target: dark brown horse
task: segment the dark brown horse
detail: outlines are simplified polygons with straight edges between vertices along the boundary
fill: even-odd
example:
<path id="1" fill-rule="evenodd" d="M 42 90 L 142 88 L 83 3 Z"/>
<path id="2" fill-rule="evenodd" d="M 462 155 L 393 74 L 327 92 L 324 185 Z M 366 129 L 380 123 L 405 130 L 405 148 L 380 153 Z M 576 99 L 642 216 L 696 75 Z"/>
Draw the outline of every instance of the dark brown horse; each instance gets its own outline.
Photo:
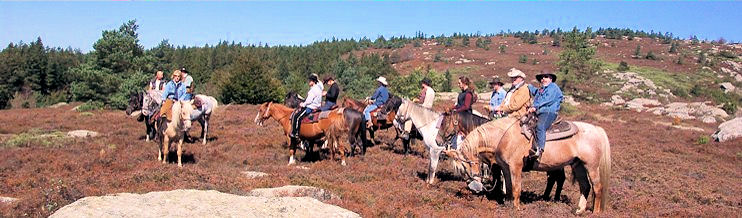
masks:
<path id="1" fill-rule="evenodd" d="M 402 99 L 394 95 L 390 95 L 389 99 L 384 105 L 384 106 L 377 110 L 377 114 L 378 113 L 386 114 L 386 120 L 379 120 L 376 115 L 372 114 L 372 128 L 368 128 L 369 137 L 365 137 L 365 133 L 363 138 L 365 143 L 369 139 L 373 140 L 374 142 L 378 144 L 378 141 L 375 140 L 375 131 L 387 129 L 394 126 L 394 120 L 396 116 L 396 112 L 402 102 Z M 363 111 L 367 105 L 366 103 L 346 97 L 343 97 L 342 107 L 350 108 L 359 111 Z M 396 136 L 395 140 L 400 137 Z M 362 154 L 366 152 L 363 150 Z M 363 148 L 365 151 L 365 146 Z"/>

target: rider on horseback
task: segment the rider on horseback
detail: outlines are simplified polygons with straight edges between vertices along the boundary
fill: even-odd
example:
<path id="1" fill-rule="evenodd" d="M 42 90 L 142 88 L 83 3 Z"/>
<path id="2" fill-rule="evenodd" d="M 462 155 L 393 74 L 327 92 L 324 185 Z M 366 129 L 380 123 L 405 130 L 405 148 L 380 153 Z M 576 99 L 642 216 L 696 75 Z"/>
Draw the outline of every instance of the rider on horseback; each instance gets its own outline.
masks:
<path id="1" fill-rule="evenodd" d="M 340 90 L 337 84 L 331 76 L 328 76 L 328 77 L 324 79 L 324 83 L 330 85 L 330 87 L 327 92 L 323 92 L 323 96 L 325 96 L 325 101 L 324 105 L 320 109 L 321 111 L 325 111 L 329 110 L 336 105 L 338 96 L 339 96 Z"/>
<path id="2" fill-rule="evenodd" d="M 504 85 L 500 80 L 499 78 L 495 78 L 494 80 L 489 83 L 493 90 L 489 103 L 489 105 L 485 106 L 486 108 L 489 112 L 489 117 L 492 118 L 500 118 L 504 116 L 504 115 L 500 113 L 495 113 L 497 112 L 493 109 L 495 108 L 500 105 L 501 105 L 505 97 L 506 93 L 502 86 Z"/>
<path id="3" fill-rule="evenodd" d="M 432 81 L 428 78 L 424 78 L 424 79 L 420 81 L 422 88 L 421 92 L 418 98 L 414 99 L 413 102 L 421 104 L 424 107 L 431 109 L 433 105 L 435 96 L 435 92 L 431 86 Z M 407 120 L 404 124 L 404 128 L 402 133 L 400 137 L 405 140 L 409 139 L 409 133 L 411 132 L 413 124 L 411 120 Z"/>
<path id="4" fill-rule="evenodd" d="M 193 99 L 193 79 L 189 74 L 187 70 L 184 67 L 180 70 L 182 74 L 182 82 L 185 87 L 186 91 L 184 98 L 185 101 L 189 101 Z"/>
<path id="5" fill-rule="evenodd" d="M 374 110 L 384 105 L 389 98 L 389 93 L 386 87 L 388 84 L 385 77 L 381 76 L 377 79 L 379 86 L 369 100 L 373 103 L 366 106 L 363 112 L 367 123 L 367 128 L 371 128 L 373 125 L 370 113 Z"/>
<path id="6" fill-rule="evenodd" d="M 458 96 L 456 105 L 450 109 L 448 113 L 467 112 L 472 114 L 472 106 L 476 101 L 476 94 L 475 87 L 471 84 L 471 80 L 467 77 L 463 76 L 458 79 L 458 85 L 461 90 L 461 92 Z M 462 136 L 461 132 L 457 130 L 456 136 L 452 138 L 451 144 L 451 148 L 456 149 L 457 147 L 457 143 L 458 139 Z"/>
<path id="7" fill-rule="evenodd" d="M 519 119 L 526 114 L 531 101 L 531 97 L 529 89 L 525 85 L 525 79 L 526 75 L 522 71 L 512 68 L 507 74 L 512 80 L 512 85 L 509 91 L 508 91 L 504 100 L 499 106 L 495 107 L 495 111 L 498 113 L 504 113 L 508 114 L 508 117 Z"/>
<path id="8" fill-rule="evenodd" d="M 158 70 L 155 75 L 155 76 L 149 83 L 147 90 L 157 90 L 161 91 L 164 90 L 164 85 L 165 85 L 167 81 L 163 78 L 163 71 L 160 71 Z"/>
<path id="9" fill-rule="evenodd" d="M 181 81 L 182 72 L 180 70 L 176 70 L 171 74 L 172 80 L 167 83 L 162 94 L 162 98 L 164 101 L 160 110 L 160 117 L 166 117 L 171 110 L 172 104 L 173 106 L 174 101 L 187 101 L 186 96 L 186 86 Z"/>
<path id="10" fill-rule="evenodd" d="M 536 128 L 536 147 L 534 155 L 535 157 L 539 157 L 544 150 L 547 130 L 555 120 L 557 116 L 563 96 L 560 89 L 554 82 L 557 78 L 555 74 L 545 71 L 535 77 L 541 82 L 541 87 L 537 88 L 529 84 L 528 87 L 534 99 L 533 106 L 528 109 L 529 114 L 535 112 L 538 117 L 538 122 Z"/>
<path id="11" fill-rule="evenodd" d="M 314 75 L 309 75 L 308 80 L 309 86 L 311 87 L 304 102 L 300 103 L 300 107 L 299 111 L 292 118 L 292 129 L 290 137 L 294 138 L 298 138 L 301 121 L 304 117 L 310 114 L 316 110 L 321 106 L 322 94 L 322 90 L 318 82 L 318 78 Z M 304 108 L 303 110 L 300 108 Z"/>

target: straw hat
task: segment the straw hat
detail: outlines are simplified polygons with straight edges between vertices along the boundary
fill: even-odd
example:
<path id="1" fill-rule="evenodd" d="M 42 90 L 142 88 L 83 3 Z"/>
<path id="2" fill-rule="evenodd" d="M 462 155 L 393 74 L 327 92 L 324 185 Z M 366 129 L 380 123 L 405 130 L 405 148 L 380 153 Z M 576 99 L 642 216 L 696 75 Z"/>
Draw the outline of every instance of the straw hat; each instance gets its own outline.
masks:
<path id="1" fill-rule="evenodd" d="M 381 83 L 386 86 L 388 86 L 388 83 L 385 77 L 381 76 L 375 81 L 377 81 Z"/>
<path id="2" fill-rule="evenodd" d="M 521 77 L 525 79 L 526 77 L 526 75 L 521 71 L 515 68 L 511 68 L 507 75 L 512 78 L 513 77 Z"/>

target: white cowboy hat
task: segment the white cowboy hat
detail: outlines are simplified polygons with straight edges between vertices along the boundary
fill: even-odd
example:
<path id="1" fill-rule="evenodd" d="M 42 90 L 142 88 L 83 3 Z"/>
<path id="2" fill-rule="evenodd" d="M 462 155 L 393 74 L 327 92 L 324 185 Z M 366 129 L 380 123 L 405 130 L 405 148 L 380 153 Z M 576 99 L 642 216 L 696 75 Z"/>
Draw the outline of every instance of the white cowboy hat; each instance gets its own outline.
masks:
<path id="1" fill-rule="evenodd" d="M 385 77 L 381 76 L 375 81 L 377 81 L 385 85 L 386 86 L 388 86 L 388 83 Z"/>
<path id="2" fill-rule="evenodd" d="M 526 77 L 526 75 L 521 71 L 515 68 L 511 68 L 507 75 L 512 78 L 513 77 L 521 77 L 525 79 Z"/>

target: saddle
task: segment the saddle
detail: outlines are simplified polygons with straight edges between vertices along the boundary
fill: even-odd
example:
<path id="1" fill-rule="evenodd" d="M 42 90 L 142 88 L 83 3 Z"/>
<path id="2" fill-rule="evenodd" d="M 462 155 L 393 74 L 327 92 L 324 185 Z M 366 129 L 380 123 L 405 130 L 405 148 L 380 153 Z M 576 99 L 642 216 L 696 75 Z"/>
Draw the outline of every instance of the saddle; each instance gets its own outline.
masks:
<path id="1" fill-rule="evenodd" d="M 307 124 L 319 122 L 321 119 L 325 119 L 329 117 L 329 114 L 333 111 L 330 110 L 326 111 L 314 112 L 306 116 L 301 122 L 303 124 Z"/>
<path id="2" fill-rule="evenodd" d="M 574 135 L 578 132 L 578 128 L 571 122 L 565 121 L 559 115 L 552 124 L 546 131 L 546 141 L 551 141 L 568 138 Z M 534 115 L 530 114 L 524 117 L 521 121 L 522 129 L 522 133 L 530 140 L 536 132 L 536 127 L 537 119 Z"/>
<path id="3" fill-rule="evenodd" d="M 372 116 L 376 117 L 377 121 L 386 121 L 389 112 L 385 110 L 383 105 L 377 108 L 378 109 L 373 110 L 370 112 Z"/>

